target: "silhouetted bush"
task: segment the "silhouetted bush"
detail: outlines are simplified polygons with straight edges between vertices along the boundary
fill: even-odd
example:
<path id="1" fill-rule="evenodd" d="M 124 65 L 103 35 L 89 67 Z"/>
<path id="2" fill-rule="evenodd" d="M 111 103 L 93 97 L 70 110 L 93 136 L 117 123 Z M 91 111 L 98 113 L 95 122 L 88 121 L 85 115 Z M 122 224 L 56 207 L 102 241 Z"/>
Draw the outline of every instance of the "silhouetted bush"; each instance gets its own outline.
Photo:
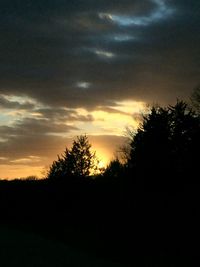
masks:
<path id="1" fill-rule="evenodd" d="M 116 178 L 120 178 L 124 175 L 125 169 L 125 165 L 121 163 L 119 159 L 117 158 L 113 160 L 112 160 L 106 168 L 104 172 L 104 177 L 107 177 L 109 180 L 109 177 Z"/>

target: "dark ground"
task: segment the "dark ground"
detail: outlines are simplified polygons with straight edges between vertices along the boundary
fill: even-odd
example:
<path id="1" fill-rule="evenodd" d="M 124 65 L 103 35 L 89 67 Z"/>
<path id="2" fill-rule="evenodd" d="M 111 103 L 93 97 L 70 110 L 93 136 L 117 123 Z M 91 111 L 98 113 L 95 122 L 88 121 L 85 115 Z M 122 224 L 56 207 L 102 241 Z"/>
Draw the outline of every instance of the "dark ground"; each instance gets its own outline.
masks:
<path id="1" fill-rule="evenodd" d="M 0 235 L 0 266 L 198 266 L 200 262 L 199 257 L 199 234 L 200 223 L 199 216 L 200 208 L 199 186 L 194 185 L 188 185 L 175 192 L 168 192 L 152 190 L 145 190 L 133 184 L 130 180 L 110 182 L 100 181 L 77 181 L 72 182 L 28 181 L 0 182 L 0 214 L 1 218 Z"/>

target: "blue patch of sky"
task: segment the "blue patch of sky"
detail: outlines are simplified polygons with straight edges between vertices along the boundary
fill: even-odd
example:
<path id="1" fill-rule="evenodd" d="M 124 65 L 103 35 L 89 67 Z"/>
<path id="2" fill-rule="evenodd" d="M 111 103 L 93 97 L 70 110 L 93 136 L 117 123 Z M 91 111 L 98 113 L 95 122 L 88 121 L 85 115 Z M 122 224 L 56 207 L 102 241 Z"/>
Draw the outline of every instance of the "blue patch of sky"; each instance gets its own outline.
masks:
<path id="1" fill-rule="evenodd" d="M 8 125 L 8 121 L 9 123 L 12 119 L 13 120 L 12 116 L 10 116 L 6 114 L 1 114 L 0 117 L 0 126 L 7 125 Z"/>
<path id="2" fill-rule="evenodd" d="M 138 16 L 124 15 L 108 13 L 99 13 L 99 17 L 102 19 L 118 24 L 120 26 L 130 26 L 134 25 L 139 26 L 147 26 L 150 24 L 166 18 L 172 14 L 174 10 L 170 7 L 166 5 L 165 1 L 161 0 L 154 0 L 154 1 L 157 6 L 157 8 L 147 16 Z"/>

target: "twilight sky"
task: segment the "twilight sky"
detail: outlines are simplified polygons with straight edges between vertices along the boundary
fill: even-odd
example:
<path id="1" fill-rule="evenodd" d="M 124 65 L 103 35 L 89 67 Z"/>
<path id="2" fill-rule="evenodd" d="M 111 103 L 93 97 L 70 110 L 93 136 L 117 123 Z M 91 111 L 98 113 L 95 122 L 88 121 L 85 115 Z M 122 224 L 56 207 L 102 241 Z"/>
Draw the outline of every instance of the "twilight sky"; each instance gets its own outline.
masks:
<path id="1" fill-rule="evenodd" d="M 146 104 L 158 103 L 163 104 L 172 104 L 177 98 L 188 99 L 192 91 L 200 82 L 200 1 L 196 0 L 95 0 L 50 0 L 46 1 L 38 0 L 0 0 L 0 162 L 0 178 L 24 177 L 31 174 L 41 175 L 41 171 L 46 167 L 70 144 L 73 137 L 82 134 L 88 134 L 93 146 L 101 160 L 106 164 L 120 144 L 124 142 L 124 130 L 126 126 L 136 127 L 141 114 L 145 109 Z"/>

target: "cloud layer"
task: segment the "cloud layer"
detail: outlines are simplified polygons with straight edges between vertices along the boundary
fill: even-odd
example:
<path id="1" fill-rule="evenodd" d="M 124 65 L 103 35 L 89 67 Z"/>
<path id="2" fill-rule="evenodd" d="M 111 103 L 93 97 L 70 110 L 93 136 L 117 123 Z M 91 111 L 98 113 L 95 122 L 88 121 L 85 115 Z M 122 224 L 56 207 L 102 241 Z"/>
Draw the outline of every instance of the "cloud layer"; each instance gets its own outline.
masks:
<path id="1" fill-rule="evenodd" d="M 186 95 L 199 81 L 199 29 L 200 21 L 199 14 L 200 4 L 196 1 L 135 0 L 131 1 L 56 1 L 27 1 L 1 1 L 0 7 L 1 37 L 0 92 L 13 94 L 24 94 L 51 105 L 74 107 L 84 106 L 89 108 L 101 104 L 107 105 L 108 101 L 130 98 L 149 101 L 159 101 L 164 102 L 166 97 L 170 99 Z M 81 87 L 81 83 L 86 85 Z"/>
<path id="2" fill-rule="evenodd" d="M 117 113 L 122 120 L 130 124 L 130 118 L 136 118 L 142 103 L 160 103 L 168 104 L 174 102 L 177 98 L 187 98 L 195 86 L 199 84 L 200 70 L 200 2 L 195 0 L 179 0 L 175 1 L 167 0 L 112 0 L 108 1 L 78 0 L 69 1 L 59 0 L 55 1 L 23 0 L 6 1 L 2 0 L 0 4 L 0 29 L 1 35 L 0 52 L 0 163 L 18 160 L 34 156 L 41 158 L 46 155 L 37 148 L 28 149 L 27 144 L 34 144 L 38 143 L 38 147 L 44 146 L 49 147 L 54 143 L 64 143 L 62 139 L 80 133 L 86 133 L 98 135 L 106 134 L 115 135 L 114 127 L 108 128 L 109 118 L 105 123 L 105 130 L 101 124 L 103 114 L 99 115 L 101 111 L 110 116 Z M 126 100 L 139 102 L 137 111 L 127 113 L 124 105 L 120 108 L 121 103 L 126 103 Z M 53 145 L 52 152 L 57 151 Z M 118 129 L 115 134 L 120 135 Z M 115 128 L 120 126 L 115 123 Z"/>

